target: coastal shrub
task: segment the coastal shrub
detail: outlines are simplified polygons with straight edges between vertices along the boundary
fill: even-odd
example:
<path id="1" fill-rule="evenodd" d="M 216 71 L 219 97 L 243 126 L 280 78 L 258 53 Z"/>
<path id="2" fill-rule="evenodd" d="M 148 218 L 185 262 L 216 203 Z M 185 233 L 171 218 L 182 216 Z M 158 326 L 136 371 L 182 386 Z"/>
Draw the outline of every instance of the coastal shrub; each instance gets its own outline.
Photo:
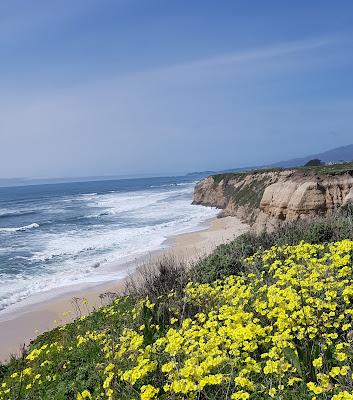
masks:
<path id="1" fill-rule="evenodd" d="M 353 202 L 349 202 L 344 205 L 340 207 L 339 212 L 340 216 L 347 217 L 345 218 L 350 218 L 350 219 L 352 223 L 353 213 Z"/>
<path id="2" fill-rule="evenodd" d="M 184 259 L 176 257 L 172 255 L 167 255 L 152 262 L 146 263 L 138 268 L 137 272 L 130 276 L 125 285 L 127 293 L 131 296 L 139 298 L 148 296 L 153 301 L 160 296 L 166 294 L 172 290 L 174 290 L 178 296 L 180 295 L 189 279 L 189 273 L 187 263 Z"/>
<path id="3" fill-rule="evenodd" d="M 296 246 L 282 245 L 260 250 L 245 260 L 246 272 L 210 283 L 188 283 L 181 296 L 171 291 L 153 301 L 147 297 L 136 302 L 128 296 L 122 297 L 88 317 L 50 332 L 37 339 L 23 358 L 9 364 L 0 384 L 0 399 L 75 399 L 144 400 L 195 399 L 206 400 L 227 399 L 332 400 L 353 399 L 353 329 L 352 325 L 353 305 L 353 241 L 345 240 L 327 244 L 312 244 L 301 242 Z M 157 324 L 160 305 L 169 303 L 169 320 L 162 325 Z"/>
<path id="4" fill-rule="evenodd" d="M 308 243 L 315 244 L 333 242 L 348 239 L 353 240 L 353 205 L 350 203 L 335 212 L 334 215 L 327 217 L 320 217 L 288 223 L 278 227 L 273 232 L 248 232 L 240 236 L 228 243 L 220 245 L 214 252 L 194 265 L 194 279 L 203 282 L 210 282 L 231 275 L 235 275 L 244 272 L 247 268 L 243 261 L 247 257 L 251 256 L 259 249 L 268 249 L 276 245 L 282 245 L 287 244 L 294 245 L 300 243 L 302 240 Z"/>

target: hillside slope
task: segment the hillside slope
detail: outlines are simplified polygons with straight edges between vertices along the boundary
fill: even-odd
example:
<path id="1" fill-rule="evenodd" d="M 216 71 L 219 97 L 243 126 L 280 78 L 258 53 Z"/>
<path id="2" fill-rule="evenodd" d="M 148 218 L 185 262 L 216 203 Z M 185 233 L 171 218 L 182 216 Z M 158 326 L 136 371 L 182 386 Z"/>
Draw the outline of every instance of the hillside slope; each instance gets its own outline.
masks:
<path id="1" fill-rule="evenodd" d="M 246 173 L 234 173 L 209 176 L 198 183 L 195 188 L 193 202 L 195 204 L 217 207 L 223 210 L 220 216 L 236 216 L 245 222 L 252 224 L 256 230 L 270 229 L 284 222 L 288 222 L 319 215 L 329 215 L 335 210 L 353 199 L 353 164 L 346 164 L 331 167 L 278 170 L 263 170 Z"/>
<path id="2" fill-rule="evenodd" d="M 353 160 L 353 144 L 349 145 L 338 147 L 321 153 L 313 154 L 303 157 L 278 162 L 271 165 L 271 167 L 295 167 L 305 165 L 309 161 L 313 159 L 319 159 L 326 163 L 333 162 L 337 162 L 344 161 L 349 162 Z"/>

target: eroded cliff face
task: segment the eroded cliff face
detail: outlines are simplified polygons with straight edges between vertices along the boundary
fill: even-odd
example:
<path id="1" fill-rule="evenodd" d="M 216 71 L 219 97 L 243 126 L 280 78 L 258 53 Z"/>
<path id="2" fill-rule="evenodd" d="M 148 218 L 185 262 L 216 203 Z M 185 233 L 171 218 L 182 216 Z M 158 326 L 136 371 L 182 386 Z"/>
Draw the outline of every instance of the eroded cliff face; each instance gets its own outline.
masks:
<path id="1" fill-rule="evenodd" d="M 328 215 L 336 209 L 350 201 L 353 202 L 353 171 L 349 171 L 339 174 L 320 174 L 312 172 L 304 172 L 300 170 L 283 170 L 279 171 L 259 171 L 251 173 L 225 174 L 211 176 L 199 182 L 195 187 L 193 203 L 216 207 L 222 209 L 220 216 L 236 216 L 246 223 L 251 223 L 256 230 L 271 229 L 284 222 L 293 221 L 303 218 L 307 218 L 319 215 Z"/>

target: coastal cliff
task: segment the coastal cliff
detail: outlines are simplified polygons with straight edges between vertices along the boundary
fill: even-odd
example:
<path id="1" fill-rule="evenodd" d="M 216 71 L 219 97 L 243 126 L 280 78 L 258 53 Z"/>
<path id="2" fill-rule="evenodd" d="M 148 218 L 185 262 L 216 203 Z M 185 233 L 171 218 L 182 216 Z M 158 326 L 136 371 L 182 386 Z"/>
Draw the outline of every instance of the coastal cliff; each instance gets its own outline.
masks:
<path id="1" fill-rule="evenodd" d="M 236 216 L 244 222 L 251 224 L 257 230 L 266 229 L 270 230 L 283 223 L 320 215 L 329 215 L 336 209 L 349 202 L 353 202 L 353 164 L 347 164 L 334 166 L 317 168 L 307 168 L 276 170 L 261 170 L 243 173 L 229 173 L 209 176 L 198 183 L 195 188 L 193 203 L 222 209 L 220 216 Z"/>

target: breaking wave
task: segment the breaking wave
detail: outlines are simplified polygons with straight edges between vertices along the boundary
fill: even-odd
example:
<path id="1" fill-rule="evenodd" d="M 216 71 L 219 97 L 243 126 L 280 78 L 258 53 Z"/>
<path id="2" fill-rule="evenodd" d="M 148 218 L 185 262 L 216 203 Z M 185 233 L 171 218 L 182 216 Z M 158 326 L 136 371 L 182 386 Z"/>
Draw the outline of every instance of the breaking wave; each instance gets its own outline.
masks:
<path id="1" fill-rule="evenodd" d="M 6 227 L 4 228 L 0 227 L 0 232 L 7 233 L 15 232 L 26 231 L 34 228 L 38 228 L 40 224 L 34 223 L 31 224 L 19 227 Z"/>

